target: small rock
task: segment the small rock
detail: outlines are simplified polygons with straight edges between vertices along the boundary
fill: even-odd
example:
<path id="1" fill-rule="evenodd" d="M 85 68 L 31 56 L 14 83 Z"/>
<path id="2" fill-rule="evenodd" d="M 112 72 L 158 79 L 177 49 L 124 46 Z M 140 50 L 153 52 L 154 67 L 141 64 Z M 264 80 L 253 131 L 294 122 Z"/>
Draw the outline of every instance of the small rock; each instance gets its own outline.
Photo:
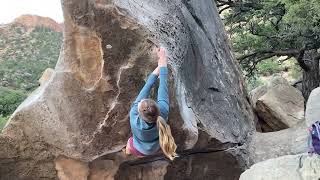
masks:
<path id="1" fill-rule="evenodd" d="M 38 81 L 40 84 L 40 86 L 44 84 L 44 83 L 48 81 L 54 72 L 55 71 L 51 68 L 47 68 L 43 73 L 41 77 Z"/>

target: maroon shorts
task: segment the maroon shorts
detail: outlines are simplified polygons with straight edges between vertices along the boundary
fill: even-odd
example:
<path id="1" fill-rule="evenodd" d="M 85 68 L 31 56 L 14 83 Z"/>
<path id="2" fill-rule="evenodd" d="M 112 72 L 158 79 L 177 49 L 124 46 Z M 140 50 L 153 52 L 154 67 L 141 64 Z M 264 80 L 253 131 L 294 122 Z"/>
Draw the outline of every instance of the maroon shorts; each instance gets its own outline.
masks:
<path id="1" fill-rule="evenodd" d="M 133 145 L 133 140 L 132 136 L 128 139 L 127 146 L 131 154 L 135 156 L 141 157 L 142 156 L 146 156 L 146 155 L 138 151 Z"/>

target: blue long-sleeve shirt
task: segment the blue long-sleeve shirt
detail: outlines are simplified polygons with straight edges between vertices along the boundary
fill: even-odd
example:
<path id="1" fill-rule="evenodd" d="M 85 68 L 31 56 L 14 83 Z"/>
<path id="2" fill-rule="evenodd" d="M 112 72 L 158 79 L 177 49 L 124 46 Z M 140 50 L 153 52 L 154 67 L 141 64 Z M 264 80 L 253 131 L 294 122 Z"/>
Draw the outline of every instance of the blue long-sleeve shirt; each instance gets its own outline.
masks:
<path id="1" fill-rule="evenodd" d="M 130 111 L 130 124 L 133 136 L 133 146 L 140 152 L 146 155 L 152 154 L 158 151 L 160 147 L 159 142 L 159 134 L 158 129 L 156 123 L 148 123 L 142 119 L 139 115 L 138 110 L 138 104 L 142 99 L 149 98 L 151 88 L 156 81 L 158 77 L 154 74 L 150 74 L 144 86 L 134 102 Z M 160 110 L 160 116 L 164 118 L 168 122 L 169 105 L 168 84 L 167 86 L 168 67 L 160 67 L 160 71 L 159 76 L 160 81 L 158 91 L 157 103 L 158 103 Z"/>

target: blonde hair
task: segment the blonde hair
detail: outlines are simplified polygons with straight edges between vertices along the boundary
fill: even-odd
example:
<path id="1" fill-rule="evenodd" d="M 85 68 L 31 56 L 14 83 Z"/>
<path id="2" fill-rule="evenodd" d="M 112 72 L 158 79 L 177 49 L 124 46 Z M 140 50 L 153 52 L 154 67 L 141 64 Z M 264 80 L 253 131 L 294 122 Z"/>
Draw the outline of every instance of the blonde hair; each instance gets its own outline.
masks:
<path id="1" fill-rule="evenodd" d="M 161 148 L 163 152 L 170 160 L 175 160 L 173 159 L 178 156 L 176 152 L 177 146 L 172 135 L 170 126 L 166 123 L 166 122 L 160 115 L 160 111 L 158 105 L 154 100 L 150 99 L 145 99 L 140 102 L 141 103 L 138 109 L 139 113 L 146 122 L 153 123 L 157 122 L 157 126 L 159 131 L 159 143 Z"/>
<path id="2" fill-rule="evenodd" d="M 176 152 L 177 146 L 172 135 L 170 126 L 169 126 L 161 116 L 158 116 L 157 119 L 157 124 L 159 131 L 159 143 L 162 150 L 165 155 L 171 160 L 172 160 L 177 156 Z"/>

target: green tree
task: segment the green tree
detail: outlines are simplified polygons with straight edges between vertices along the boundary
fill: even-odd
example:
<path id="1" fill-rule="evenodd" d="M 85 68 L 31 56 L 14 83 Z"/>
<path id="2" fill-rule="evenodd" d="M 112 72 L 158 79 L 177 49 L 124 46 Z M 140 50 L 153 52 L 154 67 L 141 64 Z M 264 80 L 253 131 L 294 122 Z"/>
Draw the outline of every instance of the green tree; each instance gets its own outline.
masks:
<path id="1" fill-rule="evenodd" d="M 303 96 L 307 99 L 310 93 L 314 88 L 319 87 L 320 80 L 319 69 L 319 61 L 320 55 L 318 51 L 320 47 L 320 0 L 265 0 L 249 1 L 217 0 L 219 8 L 229 32 L 236 55 L 247 76 L 253 76 L 257 69 L 257 64 L 267 59 L 277 56 L 287 56 L 287 58 L 294 58 L 303 70 Z"/>

